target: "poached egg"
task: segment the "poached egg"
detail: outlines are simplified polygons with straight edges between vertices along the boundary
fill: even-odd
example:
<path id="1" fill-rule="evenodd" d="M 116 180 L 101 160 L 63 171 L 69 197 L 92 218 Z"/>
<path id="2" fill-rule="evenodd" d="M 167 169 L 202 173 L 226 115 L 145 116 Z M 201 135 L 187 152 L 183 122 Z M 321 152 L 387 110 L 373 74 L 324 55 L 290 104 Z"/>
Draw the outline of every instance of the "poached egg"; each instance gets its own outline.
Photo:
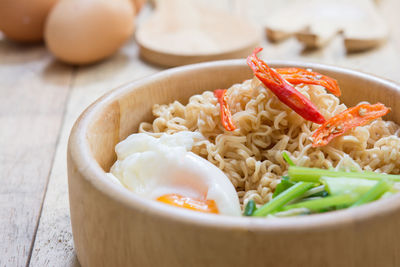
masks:
<path id="1" fill-rule="evenodd" d="M 182 131 L 174 134 L 168 134 L 164 133 L 158 138 L 142 133 L 133 134 L 116 145 L 117 160 L 111 168 L 109 176 L 118 181 L 129 190 L 141 196 L 175 206 L 204 212 L 238 216 L 241 212 L 238 196 L 234 187 L 227 176 L 217 167 L 205 159 L 195 154 L 190 151 L 195 141 L 205 139 L 199 132 Z"/>

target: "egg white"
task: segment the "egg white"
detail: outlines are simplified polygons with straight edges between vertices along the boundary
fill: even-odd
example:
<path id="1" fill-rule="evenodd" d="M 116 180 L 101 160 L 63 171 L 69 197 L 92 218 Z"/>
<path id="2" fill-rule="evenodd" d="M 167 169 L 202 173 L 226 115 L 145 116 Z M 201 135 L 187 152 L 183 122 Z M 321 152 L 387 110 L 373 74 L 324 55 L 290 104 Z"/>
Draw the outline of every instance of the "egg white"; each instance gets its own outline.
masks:
<path id="1" fill-rule="evenodd" d="M 170 135 L 164 133 L 158 138 L 149 135 L 144 133 L 133 134 L 117 145 L 115 150 L 118 158 L 109 172 L 118 179 L 129 190 L 147 198 L 154 199 L 167 194 L 178 194 L 187 197 L 198 199 L 214 200 L 216 204 L 220 214 L 231 215 L 237 216 L 241 214 L 239 200 L 236 191 L 229 179 L 220 169 L 208 161 L 190 151 L 193 145 L 194 141 L 204 138 L 200 133 L 185 131 Z"/>

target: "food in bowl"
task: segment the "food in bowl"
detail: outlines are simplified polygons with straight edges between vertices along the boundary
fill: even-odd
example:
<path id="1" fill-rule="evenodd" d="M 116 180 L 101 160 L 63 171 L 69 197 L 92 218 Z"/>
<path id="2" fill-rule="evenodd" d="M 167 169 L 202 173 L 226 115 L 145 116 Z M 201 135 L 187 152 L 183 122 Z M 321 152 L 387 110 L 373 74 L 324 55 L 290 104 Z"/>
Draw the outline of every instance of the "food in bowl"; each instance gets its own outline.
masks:
<path id="1" fill-rule="evenodd" d="M 256 56 L 258 49 L 246 60 L 256 76 L 252 79 L 233 85 L 228 89 L 218 89 L 213 92 L 208 91 L 191 97 L 188 104 L 184 105 L 176 101 L 167 105 L 156 105 L 152 108 L 155 119 L 152 123 L 141 122 L 138 133 L 132 135 L 116 146 L 117 160 L 110 171 L 110 177 L 128 189 L 149 198 L 172 205 L 204 212 L 237 215 L 243 210 L 243 215 L 277 217 L 316 213 L 357 206 L 395 193 L 400 177 L 400 138 L 400 128 L 396 123 L 380 119 L 391 110 L 382 104 L 361 103 L 354 107 L 348 108 L 339 101 L 340 90 L 336 81 L 328 76 L 308 70 L 296 68 L 272 69 Z M 185 161 L 186 156 L 195 158 L 193 166 Z M 155 155 L 146 157 L 151 152 Z"/>
<path id="2" fill-rule="evenodd" d="M 199 132 L 181 131 L 172 135 L 163 133 L 157 138 L 143 133 L 133 134 L 116 146 L 116 151 L 118 159 L 111 169 L 111 173 L 125 186 L 130 190 L 140 195 L 166 203 L 208 213 L 219 213 L 229 215 L 240 215 L 240 209 L 239 200 L 234 187 L 224 173 L 217 167 L 205 159 L 191 152 L 194 142 L 205 139 Z"/>

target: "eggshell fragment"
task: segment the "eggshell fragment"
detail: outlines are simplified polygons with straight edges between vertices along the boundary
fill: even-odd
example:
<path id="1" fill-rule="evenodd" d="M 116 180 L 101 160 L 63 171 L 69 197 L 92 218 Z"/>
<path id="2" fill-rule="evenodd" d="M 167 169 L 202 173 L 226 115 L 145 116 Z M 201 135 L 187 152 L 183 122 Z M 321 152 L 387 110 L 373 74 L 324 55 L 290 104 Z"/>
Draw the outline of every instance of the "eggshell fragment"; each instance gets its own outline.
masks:
<path id="1" fill-rule="evenodd" d="M 133 34 L 134 28 L 134 8 L 128 0 L 61 0 L 55 6 L 49 15 L 45 29 L 45 40 L 49 49 L 56 57 L 62 61 L 73 64 L 86 64 L 95 62 L 103 59 L 115 53 L 128 38 Z"/>
<path id="2" fill-rule="evenodd" d="M 0 28 L 6 37 L 12 40 L 20 42 L 34 42 L 41 41 L 43 38 L 44 27 L 46 18 L 50 10 L 56 2 L 57 0 L 5 0 L 0 0 Z"/>

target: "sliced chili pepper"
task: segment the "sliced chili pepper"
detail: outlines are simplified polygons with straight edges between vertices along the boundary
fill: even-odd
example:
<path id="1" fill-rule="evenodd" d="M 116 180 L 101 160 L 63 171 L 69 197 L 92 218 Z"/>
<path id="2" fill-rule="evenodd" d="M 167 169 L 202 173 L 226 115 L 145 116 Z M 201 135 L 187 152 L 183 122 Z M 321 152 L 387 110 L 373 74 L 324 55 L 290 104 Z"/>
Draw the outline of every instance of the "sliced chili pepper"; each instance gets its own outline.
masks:
<path id="1" fill-rule="evenodd" d="M 289 68 L 279 68 L 275 69 L 284 79 L 290 83 L 295 85 L 303 83 L 304 84 L 309 84 L 320 85 L 324 87 L 329 91 L 336 96 L 340 96 L 341 92 L 336 80 L 330 77 L 321 74 L 316 72 L 311 71 L 304 69 L 291 67 Z"/>
<path id="2" fill-rule="evenodd" d="M 362 126 L 368 123 L 373 120 L 383 116 L 387 114 L 391 110 L 380 103 L 378 103 L 373 105 L 369 104 L 361 104 L 357 106 L 347 109 L 341 113 L 334 116 L 328 120 L 316 130 L 312 136 L 313 138 L 313 142 L 312 146 L 315 147 L 327 145 L 332 139 L 338 136 L 342 135 L 349 130 L 358 126 Z"/>
<path id="3" fill-rule="evenodd" d="M 316 123 L 321 124 L 325 122 L 325 119 L 312 102 L 308 99 L 282 78 L 282 76 L 268 66 L 265 62 L 258 58 L 256 54 L 262 50 L 262 48 L 257 48 L 252 52 L 254 53 L 247 58 L 247 63 L 253 71 L 255 76 L 269 89 L 285 104 L 305 119 Z"/>
<path id="4" fill-rule="evenodd" d="M 236 127 L 233 122 L 231 113 L 227 102 L 225 96 L 227 90 L 225 89 L 218 89 L 214 91 L 214 96 L 217 98 L 220 105 L 221 121 L 224 127 L 227 131 L 233 131 L 237 128 Z"/>

